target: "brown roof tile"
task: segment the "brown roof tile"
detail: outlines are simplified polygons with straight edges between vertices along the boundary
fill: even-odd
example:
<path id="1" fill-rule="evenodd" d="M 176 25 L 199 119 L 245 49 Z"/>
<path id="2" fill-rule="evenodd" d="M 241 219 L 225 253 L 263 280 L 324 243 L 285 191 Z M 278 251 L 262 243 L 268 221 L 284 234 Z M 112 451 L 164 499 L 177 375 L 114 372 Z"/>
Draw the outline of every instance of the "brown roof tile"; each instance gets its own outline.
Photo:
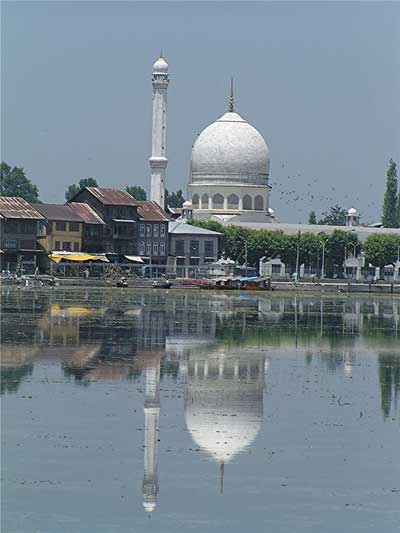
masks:
<path id="1" fill-rule="evenodd" d="M 72 202 L 68 204 L 71 209 L 78 215 L 79 215 L 86 224 L 98 224 L 105 225 L 105 222 L 103 220 L 89 204 L 77 202 Z"/>
<path id="2" fill-rule="evenodd" d="M 165 212 L 156 202 L 152 201 L 141 201 L 137 210 L 140 220 L 157 221 L 170 221 L 171 219 Z"/>
<path id="3" fill-rule="evenodd" d="M 139 202 L 135 199 L 126 191 L 121 189 L 111 188 L 89 187 L 85 188 L 102 203 L 106 205 L 127 205 L 138 206 Z"/>
<path id="4" fill-rule="evenodd" d="M 54 221 L 83 222 L 82 218 L 67 204 L 31 204 L 36 210 L 49 220 Z"/>
<path id="5" fill-rule="evenodd" d="M 41 220 L 45 218 L 42 215 L 24 199 L 19 197 L 0 197 L 0 214 L 3 218 L 16 219 L 32 219 Z"/>

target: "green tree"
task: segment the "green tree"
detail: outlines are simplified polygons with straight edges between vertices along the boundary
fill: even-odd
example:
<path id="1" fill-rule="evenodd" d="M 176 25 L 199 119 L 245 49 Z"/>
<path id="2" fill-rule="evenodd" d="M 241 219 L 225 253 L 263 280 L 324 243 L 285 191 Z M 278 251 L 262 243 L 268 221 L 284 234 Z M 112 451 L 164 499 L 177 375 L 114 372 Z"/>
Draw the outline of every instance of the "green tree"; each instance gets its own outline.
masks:
<path id="1" fill-rule="evenodd" d="M 386 176 L 386 190 L 385 190 L 381 221 L 384 227 L 394 228 L 399 227 L 397 199 L 397 190 L 398 186 L 397 179 L 397 165 L 391 158 Z"/>
<path id="2" fill-rule="evenodd" d="M 374 266 L 380 268 L 381 277 L 383 277 L 384 271 L 384 266 L 390 264 L 395 264 L 398 256 L 400 244 L 400 236 L 387 234 L 379 235 L 374 234 L 368 236 L 364 244 L 364 251 L 367 262 L 372 264 Z"/>
<path id="3" fill-rule="evenodd" d="M 30 179 L 26 177 L 23 168 L 17 167 L 12 168 L 4 162 L 1 162 L 0 173 L 0 196 L 8 197 L 13 196 L 20 197 L 31 203 L 39 202 L 39 195 L 37 186 L 32 183 Z"/>
<path id="4" fill-rule="evenodd" d="M 344 226 L 346 223 L 346 210 L 342 208 L 337 204 L 334 206 L 332 206 L 328 212 L 323 212 L 320 219 L 318 223 L 322 225 L 333 225 Z"/>
<path id="5" fill-rule="evenodd" d="M 126 191 L 134 198 L 139 201 L 144 201 L 147 199 L 147 195 L 145 190 L 142 187 L 138 186 L 126 186 Z"/>
<path id="6" fill-rule="evenodd" d="M 341 278 L 343 274 L 343 264 L 347 255 L 354 254 L 357 256 L 360 250 L 360 246 L 356 232 L 348 232 L 339 230 L 335 230 L 331 235 L 327 236 L 325 250 L 325 265 L 327 277 L 333 277 L 335 272 Z"/>
<path id="7" fill-rule="evenodd" d="M 308 224 L 313 225 L 317 224 L 317 219 L 315 211 L 311 211 L 309 214 L 308 219 Z"/>
<path id="8" fill-rule="evenodd" d="M 68 186 L 68 188 L 65 193 L 65 198 L 68 202 L 69 201 L 79 192 L 86 187 L 98 187 L 98 184 L 95 178 L 90 177 L 88 178 L 84 178 L 80 179 L 78 184 L 73 184 Z"/>
<path id="9" fill-rule="evenodd" d="M 165 207 L 177 208 L 181 208 L 182 207 L 185 200 L 183 193 L 181 189 L 179 189 L 175 192 L 170 193 L 166 188 L 165 193 Z"/>

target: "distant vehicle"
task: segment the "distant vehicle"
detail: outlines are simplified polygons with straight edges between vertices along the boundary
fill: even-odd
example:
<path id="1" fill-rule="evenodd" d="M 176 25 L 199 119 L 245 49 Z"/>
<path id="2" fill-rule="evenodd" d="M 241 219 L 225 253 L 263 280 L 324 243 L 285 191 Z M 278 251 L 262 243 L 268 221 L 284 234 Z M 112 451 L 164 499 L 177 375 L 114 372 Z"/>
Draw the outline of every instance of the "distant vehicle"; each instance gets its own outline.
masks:
<path id="1" fill-rule="evenodd" d="M 117 280 L 116 285 L 118 287 L 128 287 L 128 282 L 126 277 L 122 277 Z"/>

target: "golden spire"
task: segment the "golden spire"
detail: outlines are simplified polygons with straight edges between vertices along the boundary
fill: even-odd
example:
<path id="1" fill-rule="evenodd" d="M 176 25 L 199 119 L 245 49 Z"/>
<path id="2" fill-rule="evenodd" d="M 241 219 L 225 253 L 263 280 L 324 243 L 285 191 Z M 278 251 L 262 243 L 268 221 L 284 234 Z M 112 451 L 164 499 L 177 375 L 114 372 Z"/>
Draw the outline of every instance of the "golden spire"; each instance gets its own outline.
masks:
<path id="1" fill-rule="evenodd" d="M 231 78 L 230 94 L 229 101 L 229 112 L 234 112 L 234 104 L 233 87 L 233 78 Z"/>

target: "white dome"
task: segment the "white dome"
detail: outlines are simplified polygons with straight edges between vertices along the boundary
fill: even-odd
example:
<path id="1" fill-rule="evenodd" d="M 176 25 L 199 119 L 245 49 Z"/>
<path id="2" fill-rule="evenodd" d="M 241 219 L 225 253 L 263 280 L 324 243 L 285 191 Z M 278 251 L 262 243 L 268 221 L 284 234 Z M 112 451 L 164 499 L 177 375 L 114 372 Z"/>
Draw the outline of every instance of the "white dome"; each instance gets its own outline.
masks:
<path id="1" fill-rule="evenodd" d="M 156 73 L 168 73 L 168 64 L 163 57 L 160 57 L 153 65 L 153 72 Z"/>
<path id="2" fill-rule="evenodd" d="M 192 202 L 188 200 L 187 200 L 183 203 L 182 207 L 185 208 L 192 208 Z"/>
<path id="3" fill-rule="evenodd" d="M 230 182 L 237 183 L 266 185 L 268 177 L 270 160 L 268 147 L 260 133 L 252 126 L 235 112 L 228 112 L 215 122 L 204 129 L 195 142 L 192 150 L 191 171 L 191 182 L 196 183 L 202 182 L 207 183 Z"/>
<path id="4" fill-rule="evenodd" d="M 354 208 L 350 208 L 348 211 L 348 215 L 353 215 L 353 216 L 358 214 L 357 210 Z"/>
<path id="5" fill-rule="evenodd" d="M 229 408 L 226 404 L 220 407 L 188 405 L 185 410 L 185 418 L 186 426 L 193 440 L 201 449 L 209 454 L 212 458 L 218 462 L 229 462 L 232 458 L 251 445 L 256 438 L 261 426 L 262 417 L 261 413 L 247 412 L 240 411 L 236 408 Z"/>

